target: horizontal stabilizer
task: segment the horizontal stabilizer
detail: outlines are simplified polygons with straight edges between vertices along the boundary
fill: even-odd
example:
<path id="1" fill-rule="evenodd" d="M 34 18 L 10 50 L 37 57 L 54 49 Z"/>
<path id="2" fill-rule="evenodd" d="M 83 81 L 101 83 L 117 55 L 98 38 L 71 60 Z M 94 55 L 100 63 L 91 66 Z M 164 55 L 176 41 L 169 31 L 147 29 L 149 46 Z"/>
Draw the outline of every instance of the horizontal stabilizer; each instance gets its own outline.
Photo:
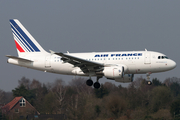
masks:
<path id="1" fill-rule="evenodd" d="M 30 60 L 18 57 L 9 55 L 6 55 L 6 57 L 7 57 L 19 60 L 26 62 L 32 62 L 34 61 Z"/>

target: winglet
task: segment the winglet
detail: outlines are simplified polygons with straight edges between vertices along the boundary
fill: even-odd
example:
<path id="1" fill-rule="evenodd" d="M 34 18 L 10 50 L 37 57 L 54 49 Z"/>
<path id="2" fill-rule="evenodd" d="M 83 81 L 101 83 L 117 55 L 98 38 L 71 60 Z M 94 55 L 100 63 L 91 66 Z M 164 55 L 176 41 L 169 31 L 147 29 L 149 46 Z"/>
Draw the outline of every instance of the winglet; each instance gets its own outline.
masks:
<path id="1" fill-rule="evenodd" d="M 49 50 L 51 54 L 55 54 L 55 52 L 51 50 Z"/>

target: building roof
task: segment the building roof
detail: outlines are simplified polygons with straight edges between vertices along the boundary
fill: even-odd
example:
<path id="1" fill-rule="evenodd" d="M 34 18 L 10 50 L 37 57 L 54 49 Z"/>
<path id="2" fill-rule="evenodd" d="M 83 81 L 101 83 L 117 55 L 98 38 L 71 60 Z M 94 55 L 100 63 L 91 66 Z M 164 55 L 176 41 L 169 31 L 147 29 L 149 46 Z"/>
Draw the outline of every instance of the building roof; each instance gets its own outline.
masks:
<path id="1" fill-rule="evenodd" d="M 19 101 L 22 97 L 23 99 L 22 95 L 21 97 L 16 97 L 10 102 L 4 106 L 3 105 L 2 109 L 6 109 L 6 111 L 8 111 L 12 109 Z"/>
<path id="2" fill-rule="evenodd" d="M 33 109 L 37 112 L 38 115 L 40 115 L 40 113 L 27 101 L 24 97 L 20 96 L 21 97 L 16 97 L 10 102 L 1 108 L 3 111 L 3 113 L 7 114 L 5 113 L 7 113 L 15 107 L 19 102 L 22 98 L 25 99 L 26 103 L 27 104 Z"/>

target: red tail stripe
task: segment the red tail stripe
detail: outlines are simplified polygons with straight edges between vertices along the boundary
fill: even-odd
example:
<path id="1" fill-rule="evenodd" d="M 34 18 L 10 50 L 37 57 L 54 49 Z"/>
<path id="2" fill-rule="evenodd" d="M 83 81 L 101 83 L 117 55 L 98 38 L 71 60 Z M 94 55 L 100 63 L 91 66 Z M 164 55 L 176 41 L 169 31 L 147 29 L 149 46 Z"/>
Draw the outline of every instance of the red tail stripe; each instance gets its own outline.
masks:
<path id="1" fill-rule="evenodd" d="M 18 52 L 25 52 L 22 48 L 16 41 L 15 39 L 16 48 L 20 51 Z"/>

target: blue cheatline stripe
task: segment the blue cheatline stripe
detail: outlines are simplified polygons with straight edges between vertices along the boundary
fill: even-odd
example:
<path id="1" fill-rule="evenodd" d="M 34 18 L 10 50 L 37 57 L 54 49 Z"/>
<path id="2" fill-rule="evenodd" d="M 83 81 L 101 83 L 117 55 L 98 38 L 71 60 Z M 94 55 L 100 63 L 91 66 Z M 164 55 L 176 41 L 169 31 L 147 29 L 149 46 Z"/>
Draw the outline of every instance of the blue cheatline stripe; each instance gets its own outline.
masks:
<path id="1" fill-rule="evenodd" d="M 37 48 L 37 46 L 31 41 L 31 39 L 25 34 L 24 31 L 19 27 L 14 20 L 10 20 L 10 21 L 17 30 L 17 31 L 15 30 L 17 34 L 19 32 L 25 38 L 25 40 L 22 38 L 23 42 L 33 51 L 32 48 L 37 52 L 40 52 L 40 50 Z M 17 31 L 19 31 L 17 32 Z M 29 45 L 31 45 L 29 46 Z M 31 47 L 33 47 L 31 48 Z M 17 26 L 17 27 L 16 26 Z M 27 42 L 26 41 L 27 41 Z"/>
<path id="2" fill-rule="evenodd" d="M 12 31 L 14 35 L 18 40 L 18 42 L 19 42 L 24 46 L 21 48 L 25 48 L 30 52 L 31 52 L 28 48 L 24 43 L 23 41 L 22 43 L 21 37 L 20 39 L 18 35 L 16 35 L 16 34 L 13 30 Z M 13 29 L 13 28 L 12 27 L 12 29 Z M 26 51 L 26 50 L 25 49 L 25 51 Z"/>

